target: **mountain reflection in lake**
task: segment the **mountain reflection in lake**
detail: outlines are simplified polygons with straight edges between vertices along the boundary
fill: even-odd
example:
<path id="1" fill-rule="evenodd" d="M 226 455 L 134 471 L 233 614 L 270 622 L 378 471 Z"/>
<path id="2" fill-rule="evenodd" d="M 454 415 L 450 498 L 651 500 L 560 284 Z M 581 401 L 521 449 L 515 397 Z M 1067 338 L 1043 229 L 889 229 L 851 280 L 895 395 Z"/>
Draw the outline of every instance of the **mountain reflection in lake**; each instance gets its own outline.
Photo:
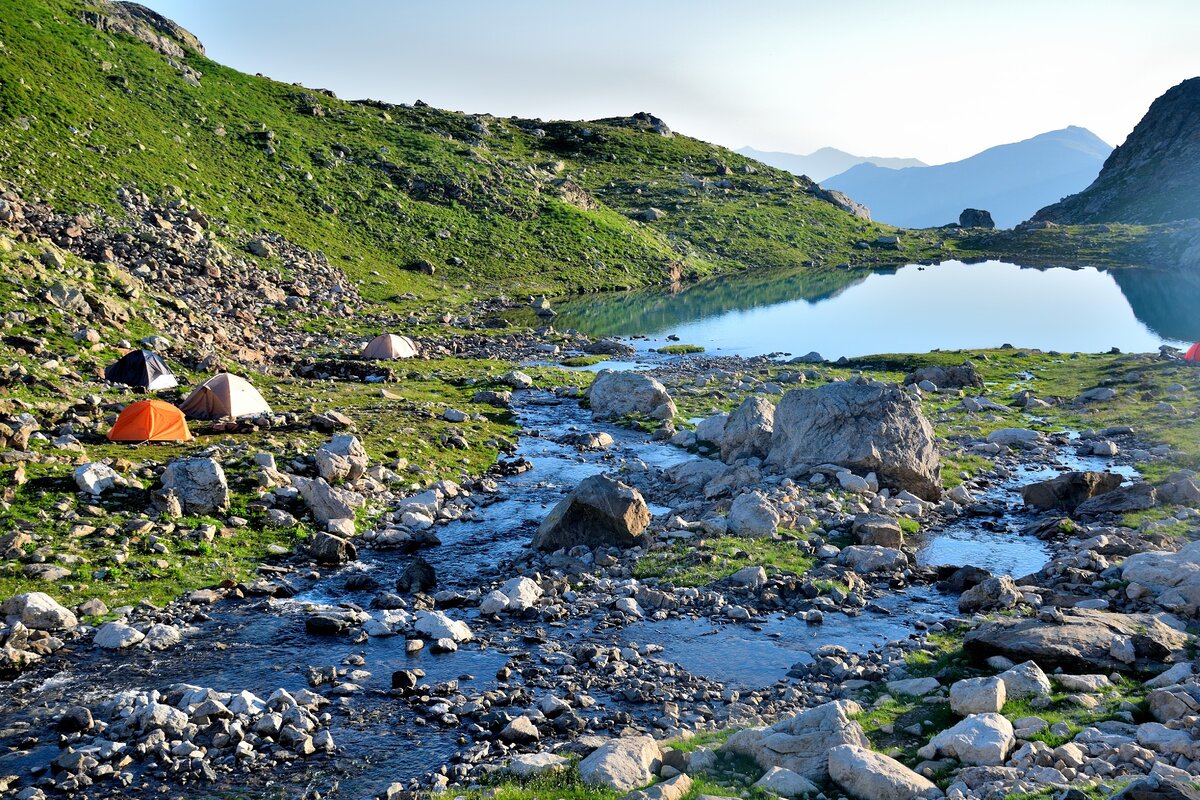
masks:
<path id="1" fill-rule="evenodd" d="M 847 270 L 725 277 L 694 285 L 673 293 L 661 289 L 585 296 L 555 303 L 557 329 L 574 328 L 593 336 L 678 336 L 682 342 L 704 346 L 710 354 L 742 355 L 787 352 L 798 355 L 815 350 L 828 358 L 890 352 L 922 352 L 934 349 L 993 347 L 1003 343 L 1066 351 L 1099 352 L 1115 346 L 1130 352 L 1154 351 L 1163 342 L 1176 345 L 1200 339 L 1200 278 L 1144 268 L 1104 271 L 1093 268 L 1026 268 L 996 261 L 969 264 L 952 261 L 925 267 L 910 265 L 892 271 L 868 272 Z"/>

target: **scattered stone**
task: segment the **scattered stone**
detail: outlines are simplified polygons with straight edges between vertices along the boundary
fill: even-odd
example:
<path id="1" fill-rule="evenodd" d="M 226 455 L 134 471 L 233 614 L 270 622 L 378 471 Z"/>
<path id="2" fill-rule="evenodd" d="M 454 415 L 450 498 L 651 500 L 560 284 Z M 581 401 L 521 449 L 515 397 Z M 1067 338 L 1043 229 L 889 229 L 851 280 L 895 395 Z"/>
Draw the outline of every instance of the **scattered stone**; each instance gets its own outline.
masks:
<path id="1" fill-rule="evenodd" d="M 661 753 L 657 743 L 650 736 L 630 736 L 607 741 L 580 762 L 578 767 L 581 779 L 589 785 L 627 792 L 643 787 L 652 782 L 661 765 Z"/>
<path id="2" fill-rule="evenodd" d="M 1058 510 L 1072 512 L 1082 503 L 1092 498 L 1117 489 L 1123 481 L 1122 477 L 1116 473 L 1086 472 L 1073 471 L 1061 474 L 1051 479 L 1027 485 L 1021 488 L 1022 497 L 1026 505 L 1043 510 Z"/>
<path id="3" fill-rule="evenodd" d="M 0 614 L 3 614 L 9 625 L 20 623 L 29 629 L 50 631 L 74 628 L 78 622 L 75 614 L 61 605 L 50 596 L 41 592 L 30 592 L 10 597 L 0 607 Z"/>
<path id="4" fill-rule="evenodd" d="M 635 489 L 606 475 L 600 474 L 585 478 L 569 495 L 559 502 L 541 524 L 533 539 L 532 546 L 537 550 L 552 551 L 582 545 L 591 547 L 612 546 L 626 548 L 638 545 L 650 521 L 650 512 L 641 494 Z"/>
<path id="5" fill-rule="evenodd" d="M 99 647 L 107 649 L 124 649 L 140 643 L 146 636 L 136 629 L 122 622 L 112 621 L 104 624 L 98 629 L 93 639 L 93 643 Z"/>
<path id="6" fill-rule="evenodd" d="M 792 475 L 801 474 L 820 464 L 837 464 L 851 470 L 876 472 L 882 481 L 926 499 L 935 500 L 941 496 L 940 462 L 933 429 L 923 413 L 919 401 L 899 389 L 878 383 L 858 382 L 837 382 L 808 390 L 793 390 L 786 393 L 776 409 L 768 463 Z"/>
<path id="7" fill-rule="evenodd" d="M 894 759 L 863 747 L 852 745 L 839 745 L 830 750 L 828 756 L 828 768 L 831 779 L 852 797 L 861 800 L 912 800 L 916 798 L 938 798 L 943 794 L 932 782 L 909 769 Z"/>
<path id="8" fill-rule="evenodd" d="M 659 420 L 670 420 L 678 413 L 675 404 L 663 385 L 655 379 L 635 372 L 602 370 L 594 379 L 586 394 L 591 406 L 593 418 L 598 420 L 620 418 L 630 415 L 638 415 Z"/>

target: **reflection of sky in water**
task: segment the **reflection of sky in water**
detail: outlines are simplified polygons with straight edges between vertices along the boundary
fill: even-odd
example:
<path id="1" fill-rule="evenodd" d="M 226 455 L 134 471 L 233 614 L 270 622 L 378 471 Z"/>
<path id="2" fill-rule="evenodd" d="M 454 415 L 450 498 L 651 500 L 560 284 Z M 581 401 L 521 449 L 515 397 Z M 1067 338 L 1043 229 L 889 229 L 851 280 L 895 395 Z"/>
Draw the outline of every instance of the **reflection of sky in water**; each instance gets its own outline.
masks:
<path id="1" fill-rule="evenodd" d="M 654 302 L 664 305 L 665 320 L 673 316 L 679 321 L 658 330 L 621 330 L 623 334 L 677 335 L 681 341 L 706 347 L 710 353 L 747 355 L 783 351 L 798 355 L 814 350 L 829 358 L 889 352 L 922 352 L 937 348 L 994 347 L 1004 343 L 1064 351 L 1101 352 L 1115 346 L 1127 351 L 1153 351 L 1168 340 L 1140 321 L 1113 275 L 1093 268 L 1026 269 L 995 261 L 976 264 L 952 262 L 921 268 L 911 264 L 893 273 L 875 273 L 827 298 L 813 302 L 797 299 L 756 306 L 753 293 L 747 294 L 743 310 L 708 309 L 686 290 L 673 298 L 656 297 Z M 557 326 L 588 328 L 586 315 L 576 320 L 566 305 Z M 634 312 L 638 299 L 614 297 L 613 302 L 629 304 L 629 326 L 647 323 Z M 1176 331 L 1179 318 L 1190 316 L 1187 310 L 1154 307 L 1153 312 L 1168 315 Z M 1144 280 L 1172 280 L 1164 273 L 1143 273 Z M 803 294 L 803 278 L 797 276 L 795 298 Z M 732 293 L 739 279 L 729 278 L 726 285 Z M 708 291 L 719 295 L 722 287 L 716 282 Z"/>

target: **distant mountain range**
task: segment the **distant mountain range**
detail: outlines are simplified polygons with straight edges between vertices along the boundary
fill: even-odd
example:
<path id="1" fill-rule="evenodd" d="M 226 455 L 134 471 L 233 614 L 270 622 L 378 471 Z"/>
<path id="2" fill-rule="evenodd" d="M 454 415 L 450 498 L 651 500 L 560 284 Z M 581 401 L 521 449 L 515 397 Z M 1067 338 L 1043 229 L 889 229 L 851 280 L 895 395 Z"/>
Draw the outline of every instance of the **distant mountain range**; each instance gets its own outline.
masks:
<path id="1" fill-rule="evenodd" d="M 832 147 L 825 147 L 806 155 L 782 152 L 762 151 L 749 147 L 742 147 L 735 152 L 764 163 L 800 175 L 804 175 L 820 183 L 857 165 L 866 163 L 892 169 L 925 166 L 924 162 L 911 158 L 869 157 L 858 156 Z"/>
<path id="2" fill-rule="evenodd" d="M 1192 78 L 1175 86 L 1154 101 L 1147 112 L 1123 144 L 1111 153 L 1095 181 L 1075 194 L 1039 211 L 1033 220 L 1075 224 L 1119 222 L 1141 224 L 1155 224 L 1200 218 L 1200 78 Z"/>
<path id="3" fill-rule="evenodd" d="M 960 161 L 939 165 L 891 169 L 864 162 L 821 182 L 823 186 L 841 191 L 869 208 L 873 219 L 893 225 L 916 228 L 939 226 L 956 221 L 965 207 L 989 210 L 998 228 L 1009 228 L 1031 217 L 1038 210 L 1088 186 L 1096 177 L 1113 148 L 1085 128 L 1073 126 L 1014 143 L 997 146 Z"/>

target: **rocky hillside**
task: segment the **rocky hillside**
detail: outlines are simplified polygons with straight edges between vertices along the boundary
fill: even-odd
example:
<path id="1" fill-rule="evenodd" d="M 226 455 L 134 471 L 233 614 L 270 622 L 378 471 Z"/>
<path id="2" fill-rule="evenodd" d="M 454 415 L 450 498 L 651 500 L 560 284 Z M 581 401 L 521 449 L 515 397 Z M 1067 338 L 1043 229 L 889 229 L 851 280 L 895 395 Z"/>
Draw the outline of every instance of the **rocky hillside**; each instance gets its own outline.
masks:
<path id="1" fill-rule="evenodd" d="M 448 281 L 511 290 L 580 290 L 644 285 L 741 268 L 895 260 L 896 252 L 877 253 L 864 245 L 893 230 L 846 213 L 854 208 L 803 179 L 672 131 L 652 114 L 587 122 L 548 122 L 441 111 L 418 101 L 410 105 L 343 101 L 324 91 L 243 74 L 207 59 L 198 40 L 173 23 L 135 5 L 67 0 L 33 0 L 7 8 L 0 18 L 0 51 L 4 63 L 0 94 L 0 182 L 26 199 L 41 200 L 60 211 L 120 211 L 118 189 L 133 186 L 153 199 L 184 197 L 211 218 L 213 234 L 233 240 L 270 232 L 323 255 L 364 285 L 364 296 L 376 300 Z M 921 242 L 907 236 L 902 244 L 909 256 L 927 255 Z"/>
<path id="2" fill-rule="evenodd" d="M 1195 189 L 1200 182 L 1200 78 L 1192 78 L 1173 87 L 1155 101 L 1124 143 L 1112 152 L 1095 181 L 1087 189 L 1040 210 L 1033 221 L 1073 224 L 1108 223 L 1155 224 L 1200 218 L 1200 198 Z"/>

